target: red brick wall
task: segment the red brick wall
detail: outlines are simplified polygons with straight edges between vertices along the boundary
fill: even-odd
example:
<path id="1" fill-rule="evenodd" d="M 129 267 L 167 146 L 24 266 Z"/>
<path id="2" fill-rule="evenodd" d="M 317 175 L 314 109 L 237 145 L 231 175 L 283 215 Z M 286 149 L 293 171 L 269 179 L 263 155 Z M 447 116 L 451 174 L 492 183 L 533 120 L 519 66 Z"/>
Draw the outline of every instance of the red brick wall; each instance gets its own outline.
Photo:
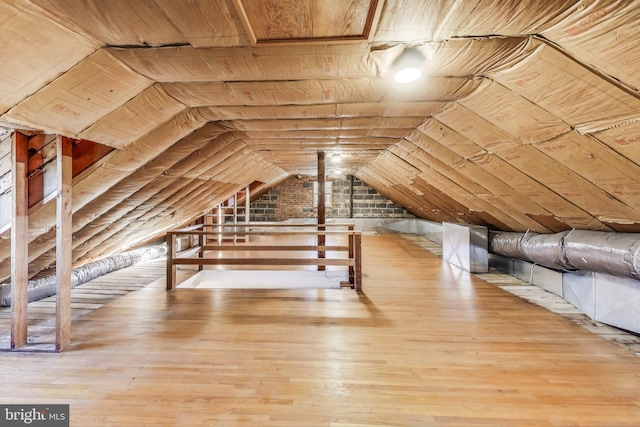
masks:
<path id="1" fill-rule="evenodd" d="M 349 179 L 338 180 L 329 179 L 332 183 L 332 207 L 327 207 L 326 212 L 327 218 L 349 218 L 353 208 L 353 218 L 402 218 L 414 216 L 403 208 L 396 205 L 362 181 L 354 177 L 353 188 Z M 281 221 L 292 218 L 315 218 L 317 214 L 317 209 L 313 207 L 313 183 L 316 177 L 299 177 L 293 176 L 288 179 L 266 193 L 258 200 L 251 203 L 251 221 Z"/>

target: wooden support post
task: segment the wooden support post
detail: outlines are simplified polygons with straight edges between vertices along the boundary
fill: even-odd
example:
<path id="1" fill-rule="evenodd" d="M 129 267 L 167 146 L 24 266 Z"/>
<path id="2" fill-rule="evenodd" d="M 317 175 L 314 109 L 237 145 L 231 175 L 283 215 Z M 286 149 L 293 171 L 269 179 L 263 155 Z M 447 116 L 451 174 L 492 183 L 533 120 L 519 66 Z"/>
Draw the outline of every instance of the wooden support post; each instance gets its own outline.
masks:
<path id="1" fill-rule="evenodd" d="M 245 207 L 244 212 L 245 216 L 244 221 L 246 225 L 250 224 L 250 202 L 251 204 L 250 195 L 250 186 L 248 185 L 245 189 Z M 244 238 L 245 243 L 250 241 L 249 240 L 249 235 L 245 235 Z M 245 226 L 243 231 L 249 231 L 249 230 L 248 226 Z"/>
<path id="2" fill-rule="evenodd" d="M 233 196 L 233 201 L 234 199 L 233 206 L 233 218 L 232 218 L 234 226 L 233 229 L 234 233 L 236 233 L 238 231 L 236 226 L 237 222 L 238 212 L 237 206 L 238 202 L 238 193 L 236 192 Z M 233 237 L 233 245 L 235 246 L 237 243 L 237 236 L 238 235 L 234 234 Z"/>
<path id="3" fill-rule="evenodd" d="M 166 290 L 170 290 L 174 289 L 176 281 L 176 266 L 173 261 L 175 256 L 176 239 L 176 235 L 172 233 L 167 233 L 166 237 L 167 251 L 167 257 L 166 280 Z"/>
<path id="4" fill-rule="evenodd" d="M 28 182 L 27 178 L 28 166 L 28 137 L 14 130 L 12 137 L 12 152 L 11 160 L 12 182 L 11 249 L 11 349 L 22 347 L 27 342 L 28 304 Z"/>
<path id="5" fill-rule="evenodd" d="M 358 231 L 354 236 L 355 256 L 355 291 L 358 293 L 362 293 L 362 251 L 361 246 L 362 236 Z"/>
<path id="6" fill-rule="evenodd" d="M 204 248 L 206 244 L 206 234 L 202 234 L 200 235 L 196 235 L 198 242 L 199 247 L 198 254 L 199 259 L 204 257 Z M 206 231 L 207 214 L 206 214 L 196 220 L 196 223 L 201 225 L 201 230 Z M 203 265 L 202 264 L 197 267 L 199 271 L 203 269 Z"/>
<path id="7" fill-rule="evenodd" d="M 223 204 L 219 203 L 218 207 L 217 218 L 217 222 L 218 226 L 216 229 L 219 233 L 217 238 L 218 240 L 218 245 L 222 245 L 222 234 L 223 228 L 222 224 L 224 223 L 223 214 Z"/>
<path id="8" fill-rule="evenodd" d="M 325 186 L 325 152 L 318 152 L 318 170 L 317 174 L 318 188 L 318 202 L 317 215 L 318 231 L 322 231 L 326 230 L 325 224 L 326 218 L 326 209 Z M 326 236 L 318 234 L 318 246 L 324 246 L 326 242 Z M 318 252 L 318 258 L 325 258 L 325 250 L 319 251 Z M 319 265 L 318 268 L 319 271 L 325 270 L 325 266 Z"/>
<path id="9" fill-rule="evenodd" d="M 72 139 L 62 136 L 57 136 L 57 184 L 56 207 L 56 333 L 55 346 L 57 351 L 63 351 L 70 345 L 71 327 L 71 281 L 72 259 Z"/>
<path id="10" fill-rule="evenodd" d="M 201 246 L 198 252 L 198 257 L 201 259 L 205 258 L 204 257 L 204 248 L 205 247 Z M 204 265 L 203 264 L 199 264 L 198 267 L 198 271 L 202 271 L 204 269 Z"/>
<path id="11" fill-rule="evenodd" d="M 349 259 L 354 259 L 354 226 L 349 224 L 348 228 L 349 232 L 348 239 L 348 248 L 349 246 L 348 255 Z M 354 270 L 354 266 L 349 266 L 348 271 L 349 281 L 351 284 L 355 284 L 354 279 L 355 281 Z"/>
<path id="12" fill-rule="evenodd" d="M 207 235 L 203 234 L 198 236 L 200 245 L 198 251 L 198 257 L 202 259 L 203 258 L 204 258 L 205 253 L 204 248 L 205 246 L 202 240 L 206 238 L 206 236 Z M 201 271 L 203 270 L 203 264 L 199 264 L 198 266 L 198 270 Z M 206 231 L 206 229 L 203 225 L 202 231 Z"/>
<path id="13" fill-rule="evenodd" d="M 349 175 L 350 188 L 349 191 L 349 218 L 353 218 L 354 212 L 353 207 L 353 203 L 354 197 L 353 199 L 354 183 L 354 177 L 353 175 Z"/>

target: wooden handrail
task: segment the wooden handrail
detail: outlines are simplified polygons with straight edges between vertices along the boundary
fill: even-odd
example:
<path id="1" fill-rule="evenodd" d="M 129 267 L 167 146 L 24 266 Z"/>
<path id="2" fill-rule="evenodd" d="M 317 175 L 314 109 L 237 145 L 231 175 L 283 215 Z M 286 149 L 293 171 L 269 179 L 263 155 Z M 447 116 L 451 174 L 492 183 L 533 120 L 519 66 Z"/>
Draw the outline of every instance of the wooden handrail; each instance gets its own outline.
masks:
<path id="1" fill-rule="evenodd" d="M 195 258 L 189 257 L 187 258 L 178 258 L 175 263 L 183 265 L 276 265 L 281 266 L 285 265 L 298 266 L 319 265 L 346 266 L 355 265 L 354 259 L 340 258 L 252 258 Z"/>
<path id="2" fill-rule="evenodd" d="M 349 280 L 342 285 L 353 287 L 358 293 L 362 292 L 361 251 L 361 232 L 351 229 L 338 231 L 328 230 L 319 230 L 239 231 L 203 231 L 195 227 L 188 227 L 189 230 L 182 229 L 166 232 L 168 249 L 167 258 L 167 290 L 173 290 L 176 285 L 176 265 L 197 265 L 201 271 L 205 265 L 250 265 L 307 266 L 311 265 L 320 266 L 347 266 L 349 271 Z M 297 245 L 288 243 L 284 245 L 251 245 L 247 244 L 237 245 L 235 239 L 231 240 L 234 245 L 199 245 L 198 258 L 179 256 L 176 251 L 177 236 L 218 236 L 227 237 L 252 235 L 271 236 L 316 236 L 320 234 L 332 236 L 347 236 L 348 245 Z M 347 256 L 343 258 L 270 258 L 260 257 L 226 258 L 222 257 L 205 258 L 204 253 L 210 251 L 218 251 L 222 253 L 232 251 L 255 252 L 263 251 L 300 252 L 344 252 Z M 256 226 L 256 224 L 239 224 L 236 226 Z M 316 224 L 303 224 L 308 227 L 316 227 Z M 352 224 L 339 224 L 344 227 Z M 274 224 L 276 228 L 283 224 Z"/>
<path id="3" fill-rule="evenodd" d="M 321 234 L 322 235 L 344 235 L 355 231 L 323 230 L 289 230 L 287 231 L 169 231 L 165 234 L 184 235 L 208 235 L 213 236 L 224 235 L 231 236 L 236 235 L 240 236 L 247 235 L 265 236 L 270 235 L 315 235 Z"/>
<path id="4" fill-rule="evenodd" d="M 268 222 L 250 222 L 248 223 L 238 223 L 208 224 L 203 224 L 208 227 L 210 226 L 217 227 L 268 227 L 279 228 L 292 227 L 296 228 L 301 227 L 316 227 L 320 226 L 329 227 L 351 227 L 355 227 L 355 223 L 327 223 L 323 224 L 311 223 L 290 223 Z"/>
<path id="5" fill-rule="evenodd" d="M 317 245 L 297 246 L 273 245 L 265 246 L 267 245 L 260 246 L 256 245 L 252 245 L 250 250 L 261 251 L 297 251 L 301 252 L 322 250 L 327 251 L 348 251 L 350 246 L 346 245 L 342 246 L 338 245 L 323 245 L 325 246 Z M 203 250 L 228 251 L 240 251 L 244 250 L 245 246 L 217 246 L 207 245 L 202 247 Z"/>

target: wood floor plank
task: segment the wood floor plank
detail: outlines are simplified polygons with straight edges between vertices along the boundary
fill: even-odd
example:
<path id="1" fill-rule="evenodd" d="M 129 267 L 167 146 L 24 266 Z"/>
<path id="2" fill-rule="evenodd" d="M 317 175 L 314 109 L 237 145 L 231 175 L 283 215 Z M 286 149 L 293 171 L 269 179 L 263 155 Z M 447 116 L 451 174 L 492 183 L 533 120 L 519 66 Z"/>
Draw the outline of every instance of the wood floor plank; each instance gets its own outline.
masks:
<path id="1" fill-rule="evenodd" d="M 447 264 L 420 244 L 395 234 L 363 237 L 364 295 L 349 290 L 259 290 L 179 289 L 166 293 L 163 280 L 145 280 L 148 285 L 122 295 L 90 313 L 73 318 L 71 349 L 62 354 L 36 354 L 0 353 L 4 403 L 70 403 L 72 426 L 265 426 L 269 427 L 438 426 L 637 426 L 640 415 L 640 357 L 586 330 L 570 319 L 530 303 L 494 285 Z M 102 292 L 93 285 L 94 293 L 84 289 L 91 300 Z M 140 282 L 142 276 L 130 270 L 131 282 Z M 124 281 L 121 276 L 102 280 Z M 45 302 L 38 310 L 50 310 Z"/>

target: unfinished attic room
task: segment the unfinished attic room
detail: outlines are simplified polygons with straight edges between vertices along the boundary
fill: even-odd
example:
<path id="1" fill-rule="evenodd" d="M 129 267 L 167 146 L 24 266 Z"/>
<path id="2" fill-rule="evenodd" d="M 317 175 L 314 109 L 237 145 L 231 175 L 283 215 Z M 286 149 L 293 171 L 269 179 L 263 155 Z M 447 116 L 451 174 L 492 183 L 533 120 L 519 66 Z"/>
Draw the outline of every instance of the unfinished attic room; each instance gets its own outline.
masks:
<path id="1" fill-rule="evenodd" d="M 369 426 L 638 427 L 640 423 L 640 37 L 640 0 L 1 0 L 0 5 L 0 426 L 361 427 Z"/>

